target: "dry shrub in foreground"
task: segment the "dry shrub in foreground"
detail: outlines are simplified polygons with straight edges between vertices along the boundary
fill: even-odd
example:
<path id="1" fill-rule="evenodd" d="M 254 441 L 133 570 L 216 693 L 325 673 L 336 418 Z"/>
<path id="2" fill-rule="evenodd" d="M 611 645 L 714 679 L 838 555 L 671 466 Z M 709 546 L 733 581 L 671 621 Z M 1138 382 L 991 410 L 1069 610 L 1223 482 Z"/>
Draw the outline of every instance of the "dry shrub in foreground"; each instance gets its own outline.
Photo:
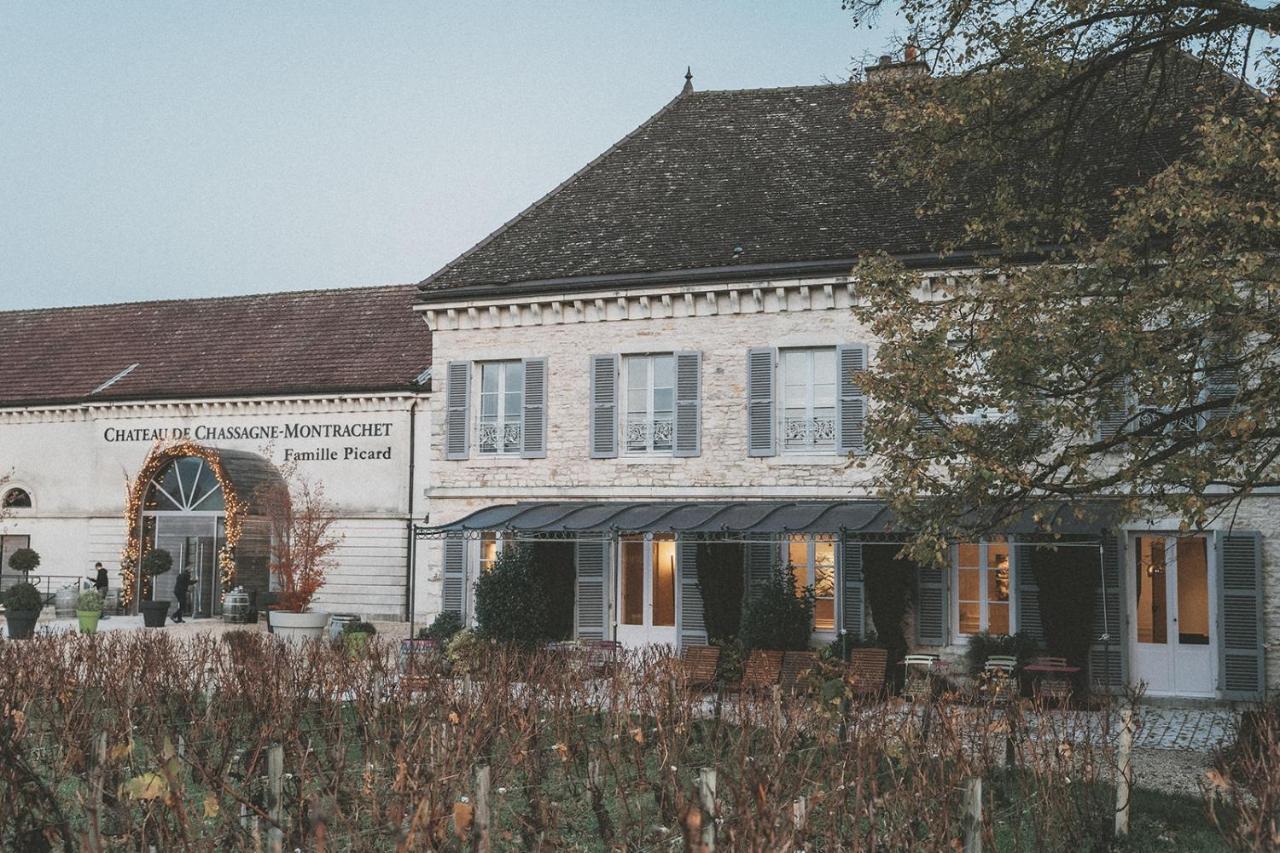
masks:
<path id="1" fill-rule="evenodd" d="M 964 833 L 962 786 L 972 776 L 985 779 L 983 837 L 1011 850 L 1101 846 L 1108 843 L 1113 811 L 1107 788 L 1114 762 L 1103 716 L 1018 707 L 824 703 L 814 696 L 702 695 L 687 691 L 676 660 L 657 652 L 631 654 L 611 679 L 585 680 L 574 662 L 545 652 L 519 653 L 492 645 L 468 678 L 429 673 L 412 693 L 400 682 L 391 648 L 376 641 L 358 658 L 320 644 L 297 650 L 256 631 L 176 642 L 160 634 L 118 633 L 0 643 L 0 815 L 0 846 L 32 850 L 40 839 L 71 849 L 251 849 L 264 842 L 269 827 L 268 758 L 274 743 L 284 750 L 282 828 L 286 847 L 363 850 L 461 849 L 470 845 L 477 767 L 490 768 L 490 838 L 495 849 L 674 849 L 712 818 L 723 849 L 949 849 Z M 697 781 L 703 767 L 717 770 L 716 804 L 711 816 L 699 807 Z"/>

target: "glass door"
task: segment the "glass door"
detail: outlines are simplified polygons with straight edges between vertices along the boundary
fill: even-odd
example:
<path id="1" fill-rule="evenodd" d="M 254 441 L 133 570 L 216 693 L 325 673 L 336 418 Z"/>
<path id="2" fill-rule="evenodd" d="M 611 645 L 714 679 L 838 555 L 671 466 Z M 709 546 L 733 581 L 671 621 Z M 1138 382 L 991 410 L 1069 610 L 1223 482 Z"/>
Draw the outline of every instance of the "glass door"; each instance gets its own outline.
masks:
<path id="1" fill-rule="evenodd" d="M 1211 574 L 1207 540 L 1203 537 L 1140 536 L 1135 537 L 1134 560 L 1134 682 L 1145 682 L 1150 695 L 1210 697 L 1214 695 L 1214 670 L 1215 638 L 1211 623 Z"/>
<path id="2" fill-rule="evenodd" d="M 629 535 L 621 538 L 618 574 L 618 614 L 617 639 L 629 647 L 659 644 L 676 645 L 676 542 L 671 536 Z"/>

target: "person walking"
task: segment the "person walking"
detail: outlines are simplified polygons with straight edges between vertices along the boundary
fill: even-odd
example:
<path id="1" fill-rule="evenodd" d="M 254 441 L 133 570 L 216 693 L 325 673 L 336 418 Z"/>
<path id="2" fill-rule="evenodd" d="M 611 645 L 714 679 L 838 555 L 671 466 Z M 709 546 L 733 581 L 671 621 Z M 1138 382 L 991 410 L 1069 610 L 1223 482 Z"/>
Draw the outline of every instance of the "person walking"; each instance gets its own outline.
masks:
<path id="1" fill-rule="evenodd" d="M 175 580 L 174 595 L 177 602 L 177 608 L 172 618 L 173 623 L 183 623 L 186 604 L 186 598 L 192 582 L 192 574 L 189 566 L 182 569 Z"/>
<path id="2" fill-rule="evenodd" d="M 106 570 L 100 561 L 95 564 L 95 578 L 93 579 L 94 587 L 99 594 L 105 597 L 108 587 L 108 575 Z"/>

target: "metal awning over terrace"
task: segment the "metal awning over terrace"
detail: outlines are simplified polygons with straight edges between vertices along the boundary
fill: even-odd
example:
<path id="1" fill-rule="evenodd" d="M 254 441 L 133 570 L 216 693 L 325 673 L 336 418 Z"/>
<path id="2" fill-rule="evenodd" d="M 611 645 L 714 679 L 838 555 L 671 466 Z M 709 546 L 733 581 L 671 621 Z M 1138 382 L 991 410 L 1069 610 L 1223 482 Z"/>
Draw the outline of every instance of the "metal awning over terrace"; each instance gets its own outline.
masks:
<path id="1" fill-rule="evenodd" d="M 486 532 L 504 533 L 519 538 L 556 539 L 610 538 L 622 534 L 664 533 L 718 540 L 799 534 L 850 534 L 870 540 L 889 540 L 903 535 L 894 523 L 894 514 L 885 501 L 869 499 L 842 501 L 772 501 L 700 502 L 634 501 L 598 502 L 586 501 L 524 502 L 496 505 L 480 509 L 463 518 L 441 525 L 416 527 L 419 538 L 477 537 Z M 1097 537 L 1113 517 L 1105 502 L 1073 503 L 1061 502 L 1035 512 L 1025 512 L 1002 527 L 1003 532 L 1016 536 Z"/>

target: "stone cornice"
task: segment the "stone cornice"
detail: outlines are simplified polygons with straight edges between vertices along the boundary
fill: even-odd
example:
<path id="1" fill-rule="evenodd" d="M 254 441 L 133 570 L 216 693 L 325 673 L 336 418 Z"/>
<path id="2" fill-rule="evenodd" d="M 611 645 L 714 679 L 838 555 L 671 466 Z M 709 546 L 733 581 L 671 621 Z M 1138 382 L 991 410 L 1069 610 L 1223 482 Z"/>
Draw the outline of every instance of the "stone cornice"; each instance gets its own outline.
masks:
<path id="1" fill-rule="evenodd" d="M 618 289 L 589 292 L 555 293 L 434 302 L 417 307 L 431 331 L 460 331 L 632 320 L 673 319 L 727 315 L 848 309 L 857 303 L 854 278 L 842 275 L 817 278 L 794 278 L 747 282 L 723 282 L 634 289 Z M 920 274 L 927 294 L 930 280 L 964 276 L 964 270 Z"/>
<path id="2" fill-rule="evenodd" d="M 396 392 L 364 395 L 335 395 L 298 397 L 116 402 L 0 409 L 0 424 L 43 422 L 66 422 L 155 417 L 226 417 L 283 414 L 308 415 L 312 414 L 405 411 L 413 401 L 425 401 L 429 396 L 425 393 Z"/>

